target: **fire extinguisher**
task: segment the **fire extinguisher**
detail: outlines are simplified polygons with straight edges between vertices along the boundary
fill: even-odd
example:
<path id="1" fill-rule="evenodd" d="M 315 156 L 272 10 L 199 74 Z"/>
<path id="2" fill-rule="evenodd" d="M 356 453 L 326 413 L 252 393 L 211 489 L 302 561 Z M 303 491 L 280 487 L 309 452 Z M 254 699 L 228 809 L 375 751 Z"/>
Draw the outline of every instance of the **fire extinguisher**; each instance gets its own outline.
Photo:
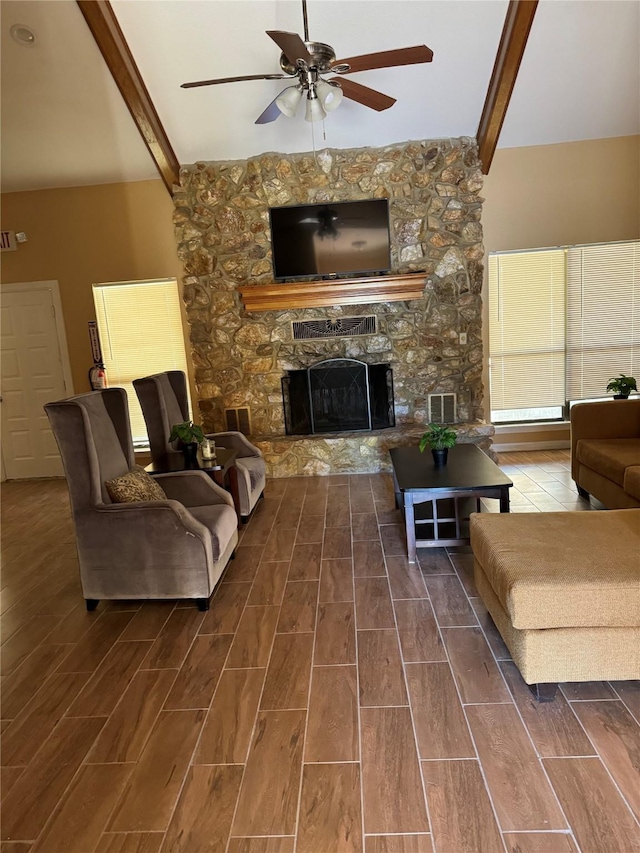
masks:
<path id="1" fill-rule="evenodd" d="M 107 384 L 106 371 L 103 364 L 95 364 L 89 371 L 89 380 L 92 390 L 101 390 L 108 387 Z"/>
<path id="2" fill-rule="evenodd" d="M 108 387 L 106 372 L 102 358 L 102 356 L 96 321 L 89 321 L 89 333 L 94 364 L 88 373 L 89 380 L 92 390 L 101 390 Z"/>

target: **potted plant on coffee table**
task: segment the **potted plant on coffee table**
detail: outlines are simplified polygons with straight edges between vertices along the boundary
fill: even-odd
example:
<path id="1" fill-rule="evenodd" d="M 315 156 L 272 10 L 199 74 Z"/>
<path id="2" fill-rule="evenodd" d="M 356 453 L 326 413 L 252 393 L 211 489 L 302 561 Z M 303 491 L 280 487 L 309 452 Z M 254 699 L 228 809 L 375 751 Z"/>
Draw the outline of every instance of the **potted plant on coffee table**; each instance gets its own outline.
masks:
<path id="1" fill-rule="evenodd" d="M 454 447 L 457 442 L 457 436 L 454 430 L 446 425 L 431 423 L 428 430 L 424 433 L 418 446 L 422 453 L 428 445 L 431 448 L 435 466 L 438 467 L 446 464 L 448 455 L 448 449 Z"/>
<path id="2" fill-rule="evenodd" d="M 202 428 L 191 421 L 187 421 L 179 424 L 173 425 L 169 439 L 170 442 L 179 440 L 185 459 L 185 464 L 188 466 L 197 464 L 197 455 L 198 445 L 202 443 L 205 437 Z"/>
<path id="3" fill-rule="evenodd" d="M 614 399 L 627 399 L 632 391 L 637 391 L 637 386 L 636 379 L 631 376 L 626 376 L 622 373 L 617 377 L 611 378 L 606 389 L 607 392 L 612 391 L 614 392 Z"/>

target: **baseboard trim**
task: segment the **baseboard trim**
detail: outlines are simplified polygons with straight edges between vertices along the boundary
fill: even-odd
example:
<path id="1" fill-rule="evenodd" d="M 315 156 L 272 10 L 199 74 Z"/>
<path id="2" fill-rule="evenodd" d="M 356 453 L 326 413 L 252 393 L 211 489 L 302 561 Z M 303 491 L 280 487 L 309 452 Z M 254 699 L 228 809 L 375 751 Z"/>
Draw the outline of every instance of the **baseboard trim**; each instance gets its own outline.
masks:
<path id="1" fill-rule="evenodd" d="M 503 452 L 528 451 L 543 450 L 569 449 L 571 445 L 569 440 L 549 440 L 551 441 L 533 442 L 525 442 L 505 443 L 493 442 L 492 449 L 498 453 Z"/>

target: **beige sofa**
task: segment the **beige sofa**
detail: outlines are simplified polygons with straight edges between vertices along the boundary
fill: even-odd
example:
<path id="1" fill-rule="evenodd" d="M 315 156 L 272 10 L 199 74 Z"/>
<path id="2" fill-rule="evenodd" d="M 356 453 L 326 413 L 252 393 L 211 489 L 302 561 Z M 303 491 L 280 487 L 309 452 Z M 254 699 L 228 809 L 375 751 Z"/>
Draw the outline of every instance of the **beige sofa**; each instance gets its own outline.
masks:
<path id="1" fill-rule="evenodd" d="M 581 495 L 587 499 L 591 494 L 610 509 L 640 508 L 640 397 L 628 400 L 615 400 L 574 404 L 571 410 L 571 466 L 572 476 Z"/>
<path id="2" fill-rule="evenodd" d="M 470 530 L 476 587 L 525 681 L 540 700 L 553 698 L 557 682 L 640 679 L 640 509 L 608 511 L 505 514 L 471 514 Z"/>

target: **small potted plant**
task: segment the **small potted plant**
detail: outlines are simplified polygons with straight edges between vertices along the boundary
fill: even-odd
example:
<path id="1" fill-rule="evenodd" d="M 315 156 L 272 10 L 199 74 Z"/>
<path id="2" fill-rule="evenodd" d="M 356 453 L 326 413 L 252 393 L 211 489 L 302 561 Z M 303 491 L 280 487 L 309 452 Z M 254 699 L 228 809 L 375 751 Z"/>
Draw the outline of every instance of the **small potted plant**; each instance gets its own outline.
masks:
<path id="1" fill-rule="evenodd" d="M 448 449 L 454 447 L 457 441 L 457 435 L 449 426 L 431 423 L 428 430 L 424 433 L 418 446 L 422 453 L 428 445 L 431 448 L 435 466 L 438 467 L 446 464 L 448 455 Z"/>
<path id="2" fill-rule="evenodd" d="M 627 399 L 632 391 L 637 391 L 637 386 L 636 379 L 631 376 L 626 376 L 622 373 L 617 377 L 611 378 L 606 389 L 607 392 L 612 391 L 614 392 L 614 399 Z"/>
<path id="3" fill-rule="evenodd" d="M 189 466 L 197 463 L 197 455 L 198 445 L 202 443 L 205 437 L 202 428 L 191 421 L 187 421 L 179 424 L 173 425 L 169 439 L 170 443 L 179 439 L 185 459 L 185 464 Z"/>

